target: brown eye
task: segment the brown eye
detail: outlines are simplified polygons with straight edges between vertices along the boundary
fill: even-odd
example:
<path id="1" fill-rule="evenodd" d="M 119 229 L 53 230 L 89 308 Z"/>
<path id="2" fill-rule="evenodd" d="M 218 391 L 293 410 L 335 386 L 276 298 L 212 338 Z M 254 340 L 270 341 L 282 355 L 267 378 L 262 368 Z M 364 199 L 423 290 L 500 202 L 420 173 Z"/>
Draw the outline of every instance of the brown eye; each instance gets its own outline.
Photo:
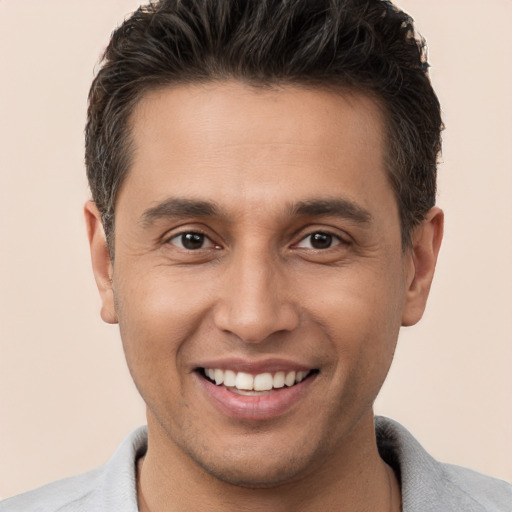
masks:
<path id="1" fill-rule="evenodd" d="M 205 235 L 201 233 L 195 232 L 186 232 L 177 235 L 171 238 L 169 242 L 178 247 L 183 249 L 190 250 L 195 250 L 202 249 L 208 247 L 213 246 L 211 240 Z"/>
<path id="2" fill-rule="evenodd" d="M 301 240 L 297 246 L 297 247 L 304 248 L 316 249 L 317 250 L 328 249 L 332 247 L 341 243 L 340 238 L 336 236 L 326 232 L 315 232 L 310 234 Z"/>
<path id="3" fill-rule="evenodd" d="M 332 235 L 324 233 L 316 233 L 311 236 L 311 246 L 316 249 L 325 249 L 331 247 L 333 240 Z"/>

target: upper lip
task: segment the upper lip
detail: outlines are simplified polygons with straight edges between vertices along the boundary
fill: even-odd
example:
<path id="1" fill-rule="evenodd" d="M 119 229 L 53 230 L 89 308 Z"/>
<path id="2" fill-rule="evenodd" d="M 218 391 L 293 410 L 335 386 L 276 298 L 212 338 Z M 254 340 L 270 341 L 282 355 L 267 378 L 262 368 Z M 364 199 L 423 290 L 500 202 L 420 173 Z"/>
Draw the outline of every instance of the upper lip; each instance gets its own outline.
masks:
<path id="1" fill-rule="evenodd" d="M 237 372 L 243 372 L 251 374 L 272 373 L 280 371 L 310 371 L 315 369 L 313 366 L 284 359 L 275 358 L 262 360 L 255 360 L 253 361 L 241 358 L 229 358 L 225 359 L 219 359 L 203 361 L 195 365 L 195 369 L 203 368 L 227 370 L 231 370 Z"/>

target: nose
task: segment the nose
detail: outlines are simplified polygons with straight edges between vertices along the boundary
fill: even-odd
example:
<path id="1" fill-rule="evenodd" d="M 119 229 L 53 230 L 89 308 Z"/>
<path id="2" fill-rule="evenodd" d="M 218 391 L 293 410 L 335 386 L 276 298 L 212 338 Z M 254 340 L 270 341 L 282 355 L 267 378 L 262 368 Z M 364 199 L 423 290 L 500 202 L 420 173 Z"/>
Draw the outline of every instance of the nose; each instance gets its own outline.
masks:
<path id="1" fill-rule="evenodd" d="M 286 273 L 269 255 L 248 254 L 244 252 L 233 258 L 221 279 L 220 294 L 214 313 L 214 321 L 217 327 L 225 332 L 230 332 L 246 343 L 262 343 L 274 334 L 293 331 L 299 325 L 299 313 L 293 299 Z"/>

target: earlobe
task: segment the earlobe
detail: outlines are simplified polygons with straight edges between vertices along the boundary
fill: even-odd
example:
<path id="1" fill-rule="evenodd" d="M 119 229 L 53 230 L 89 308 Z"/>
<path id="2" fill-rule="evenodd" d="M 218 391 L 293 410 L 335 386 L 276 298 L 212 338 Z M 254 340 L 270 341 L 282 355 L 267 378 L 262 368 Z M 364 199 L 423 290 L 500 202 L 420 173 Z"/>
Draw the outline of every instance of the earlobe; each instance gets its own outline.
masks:
<path id="1" fill-rule="evenodd" d="M 93 201 L 88 201 L 84 207 L 84 212 L 86 225 L 90 248 L 91 260 L 96 283 L 99 291 L 102 304 L 101 311 L 101 318 L 107 323 L 113 324 L 117 323 L 117 315 L 115 309 L 114 297 L 112 284 L 113 268 L 99 211 Z"/>
<path id="2" fill-rule="evenodd" d="M 442 240 L 444 224 L 444 213 L 439 207 L 433 207 L 428 213 L 425 219 L 414 231 L 412 235 L 412 245 L 408 255 L 410 268 L 408 272 L 406 298 L 402 316 L 402 326 L 408 326 L 416 324 L 422 317 L 427 301 Z"/>

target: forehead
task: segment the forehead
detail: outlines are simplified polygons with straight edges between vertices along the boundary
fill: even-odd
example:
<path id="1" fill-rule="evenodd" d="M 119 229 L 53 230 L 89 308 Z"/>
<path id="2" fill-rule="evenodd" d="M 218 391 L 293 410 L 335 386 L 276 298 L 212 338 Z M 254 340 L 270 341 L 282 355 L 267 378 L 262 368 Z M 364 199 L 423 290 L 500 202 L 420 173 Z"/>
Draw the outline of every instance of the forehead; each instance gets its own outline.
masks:
<path id="1" fill-rule="evenodd" d="M 386 194 L 391 194 L 384 168 L 384 120 L 379 104 L 365 95 L 348 92 L 341 94 L 325 90 L 286 86 L 275 88 L 257 88 L 237 82 L 223 82 L 165 88 L 148 93 L 138 104 L 131 118 L 131 133 L 134 150 L 130 169 L 119 198 L 129 196 L 131 202 L 158 202 L 169 196 L 178 196 L 231 201 L 256 206 L 306 201 L 311 197 L 342 196 L 370 204 L 376 187 L 384 188 Z"/>

